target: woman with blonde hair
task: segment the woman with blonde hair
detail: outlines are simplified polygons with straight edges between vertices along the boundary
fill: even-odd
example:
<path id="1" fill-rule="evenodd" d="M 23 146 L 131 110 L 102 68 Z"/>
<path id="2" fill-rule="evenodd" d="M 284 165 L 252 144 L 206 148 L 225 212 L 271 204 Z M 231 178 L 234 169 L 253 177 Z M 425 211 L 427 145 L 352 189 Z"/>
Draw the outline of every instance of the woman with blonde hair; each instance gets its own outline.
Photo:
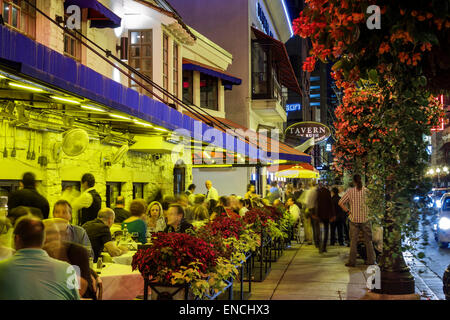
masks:
<path id="1" fill-rule="evenodd" d="M 147 215 L 147 227 L 149 232 L 154 233 L 158 232 L 162 232 L 165 230 L 166 226 L 166 221 L 163 214 L 163 208 L 160 202 L 156 201 L 154 201 L 148 206 Z"/>

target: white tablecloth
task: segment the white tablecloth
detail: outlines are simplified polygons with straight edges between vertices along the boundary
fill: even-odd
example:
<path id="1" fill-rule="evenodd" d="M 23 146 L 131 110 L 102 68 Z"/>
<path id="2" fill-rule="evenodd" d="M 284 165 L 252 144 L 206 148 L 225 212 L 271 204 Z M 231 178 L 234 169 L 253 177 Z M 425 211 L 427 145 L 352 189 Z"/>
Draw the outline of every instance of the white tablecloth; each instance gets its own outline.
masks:
<path id="1" fill-rule="evenodd" d="M 112 257 L 112 261 L 117 264 L 128 265 L 132 266 L 131 265 L 132 263 L 132 259 L 134 255 L 135 253 L 136 255 L 136 251 L 128 251 L 120 256 Z"/>
<path id="2" fill-rule="evenodd" d="M 131 265 L 126 265 L 114 263 L 106 263 L 106 265 L 101 271 L 99 275 L 103 283 L 103 300 L 131 300 L 139 295 L 143 295 L 144 285 L 144 280 L 139 271 L 137 270 L 133 272 Z"/>

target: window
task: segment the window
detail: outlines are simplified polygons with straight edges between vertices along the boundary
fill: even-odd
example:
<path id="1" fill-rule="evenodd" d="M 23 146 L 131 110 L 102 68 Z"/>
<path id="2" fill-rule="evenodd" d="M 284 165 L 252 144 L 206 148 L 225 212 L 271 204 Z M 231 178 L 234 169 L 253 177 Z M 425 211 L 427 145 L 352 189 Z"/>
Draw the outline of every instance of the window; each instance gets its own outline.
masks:
<path id="1" fill-rule="evenodd" d="M 153 62 L 152 55 L 152 30 L 151 29 L 147 30 L 129 30 L 129 46 L 128 51 L 129 65 L 134 68 L 142 74 L 152 79 L 152 66 Z M 134 89 L 143 94 L 151 96 L 151 94 L 146 90 L 140 87 L 137 83 L 130 79 L 129 86 Z M 152 86 L 146 82 L 142 81 L 151 92 Z M 133 78 L 137 75 L 132 74 Z"/>
<path id="2" fill-rule="evenodd" d="M 173 173 L 174 177 L 174 190 L 173 190 L 175 195 L 183 193 L 185 190 L 185 184 L 186 168 L 182 166 L 176 166 L 174 169 Z"/>
<path id="3" fill-rule="evenodd" d="M 200 76 L 200 104 L 201 107 L 213 110 L 218 110 L 218 79 L 214 77 L 201 73 Z"/>
<path id="4" fill-rule="evenodd" d="M 163 88 L 167 91 L 168 91 L 169 83 L 169 65 L 168 46 L 169 38 L 165 33 L 163 36 Z M 164 94 L 164 101 L 168 103 L 168 96 Z"/>
<path id="5" fill-rule="evenodd" d="M 193 71 L 183 71 L 183 102 L 187 104 L 193 104 Z"/>
<path id="6" fill-rule="evenodd" d="M 179 83 L 178 79 L 179 75 L 179 69 L 178 62 L 179 64 L 178 50 L 179 46 L 174 41 L 173 48 L 173 93 L 175 97 L 178 97 L 179 95 Z"/>
<path id="7" fill-rule="evenodd" d="M 269 85 L 268 54 L 261 44 L 254 42 L 252 44 L 252 93 L 255 95 L 269 95 Z"/>
<path id="8" fill-rule="evenodd" d="M 110 208 L 111 208 L 115 205 L 115 201 L 117 197 L 117 196 L 121 195 L 121 183 L 119 182 L 107 182 L 106 185 L 106 206 Z"/>
<path id="9" fill-rule="evenodd" d="M 64 32 L 64 53 L 69 56 L 78 61 L 81 61 L 81 43 L 79 40 L 79 35 L 73 36 L 73 35 L 66 32 Z"/>
<path id="10" fill-rule="evenodd" d="M 144 199 L 144 183 L 133 183 L 133 199 Z"/>
<path id="11" fill-rule="evenodd" d="M 36 32 L 36 14 L 35 9 L 22 0 L 0 0 L 0 7 L 2 16 L 4 20 L 5 24 L 17 30 L 31 38 L 35 40 Z M 34 5 L 36 4 L 36 0 L 29 0 Z"/>

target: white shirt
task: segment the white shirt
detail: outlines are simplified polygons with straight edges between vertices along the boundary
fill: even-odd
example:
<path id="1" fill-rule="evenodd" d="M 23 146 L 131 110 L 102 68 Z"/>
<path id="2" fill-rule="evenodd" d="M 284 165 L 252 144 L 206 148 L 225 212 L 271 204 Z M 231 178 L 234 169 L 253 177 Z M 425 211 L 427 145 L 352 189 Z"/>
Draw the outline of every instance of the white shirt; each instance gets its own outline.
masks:
<path id="1" fill-rule="evenodd" d="M 208 201 L 212 199 L 218 201 L 219 199 L 218 191 L 213 187 L 211 186 L 212 187 L 208 190 L 207 194 L 206 201 Z"/>
<path id="2" fill-rule="evenodd" d="M 239 210 L 239 215 L 242 217 L 244 217 L 246 213 L 246 212 L 250 211 L 247 209 L 249 208 L 243 207 Z"/>
<path id="3" fill-rule="evenodd" d="M 83 192 L 82 192 L 80 196 L 74 200 L 73 199 L 72 208 L 73 212 L 72 217 L 72 224 L 77 225 L 78 223 L 78 211 L 82 209 L 83 208 L 88 208 L 92 205 L 93 199 L 92 195 L 88 192 L 95 189 L 95 187 L 94 187 L 87 189 Z"/>
<path id="4" fill-rule="evenodd" d="M 299 207 L 295 204 L 293 204 L 293 205 L 289 207 L 289 212 L 291 216 L 292 216 L 295 221 L 298 221 L 300 217 L 300 211 Z"/>

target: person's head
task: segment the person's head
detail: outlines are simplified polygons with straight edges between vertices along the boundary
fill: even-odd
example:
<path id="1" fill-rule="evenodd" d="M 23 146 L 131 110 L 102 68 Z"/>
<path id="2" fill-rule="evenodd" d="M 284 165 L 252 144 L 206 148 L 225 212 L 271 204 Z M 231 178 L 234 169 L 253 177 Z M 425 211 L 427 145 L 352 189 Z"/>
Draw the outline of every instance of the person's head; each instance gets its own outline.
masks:
<path id="1" fill-rule="evenodd" d="M 35 188 L 36 186 L 36 177 L 34 173 L 30 172 L 27 172 L 23 175 L 21 183 L 24 188 Z"/>
<path id="2" fill-rule="evenodd" d="M 195 184 L 190 184 L 188 188 L 189 191 L 193 193 L 195 192 L 196 186 Z"/>
<path id="3" fill-rule="evenodd" d="M 289 197 L 286 202 L 286 205 L 290 207 L 291 206 L 295 204 L 295 202 L 293 198 L 291 197 Z M 275 207 L 275 203 L 274 201 L 274 205 Z"/>
<path id="4" fill-rule="evenodd" d="M 53 217 L 55 218 L 59 218 L 64 219 L 69 222 L 73 221 L 72 220 L 72 207 L 68 201 L 64 200 L 58 200 L 55 204 L 53 210 Z"/>
<path id="5" fill-rule="evenodd" d="M 206 207 L 200 205 L 194 207 L 192 213 L 194 222 L 195 221 L 201 221 L 205 220 L 209 218 L 208 209 L 207 211 Z"/>
<path id="6" fill-rule="evenodd" d="M 219 196 L 219 205 L 220 205 L 227 208 L 230 207 L 230 201 L 229 197 L 225 196 L 221 196 L 220 198 Z"/>
<path id="7" fill-rule="evenodd" d="M 362 189 L 362 185 L 361 176 L 359 174 L 355 174 L 353 177 L 353 181 L 357 189 L 360 190 Z"/>
<path id="8" fill-rule="evenodd" d="M 108 227 L 111 227 L 114 223 L 115 216 L 115 212 L 112 209 L 108 208 L 103 208 L 99 210 L 97 218 L 104 222 Z"/>
<path id="9" fill-rule="evenodd" d="M 146 209 L 147 209 L 146 203 L 144 199 L 135 199 L 130 203 L 130 207 L 129 209 L 131 216 L 140 217 L 146 213 Z"/>
<path id="10" fill-rule="evenodd" d="M 339 189 L 337 187 L 333 187 L 331 191 L 333 196 L 340 194 L 339 193 Z"/>
<path id="11" fill-rule="evenodd" d="M 164 217 L 165 216 L 167 216 L 167 212 L 171 204 L 176 203 L 176 199 L 172 196 L 164 196 L 162 201 L 161 203 L 163 210 Z"/>
<path id="12" fill-rule="evenodd" d="M 148 211 L 147 215 L 152 218 L 156 219 L 160 218 L 163 213 L 163 209 L 161 204 L 159 202 L 155 201 L 151 203 L 150 204 L 148 207 Z"/>
<path id="13" fill-rule="evenodd" d="M 189 200 L 187 195 L 185 194 L 178 194 L 176 198 L 176 202 L 185 208 L 188 206 L 189 206 Z"/>
<path id="14" fill-rule="evenodd" d="M 177 227 L 181 222 L 184 217 L 184 210 L 182 206 L 178 204 L 171 204 L 169 207 L 167 217 L 167 224 L 173 227 Z"/>
<path id="15" fill-rule="evenodd" d="M 83 190 L 85 190 L 91 188 L 95 186 L 95 179 L 93 175 L 89 173 L 87 173 L 83 175 L 81 179 L 81 186 Z"/>
<path id="16" fill-rule="evenodd" d="M 208 203 L 208 210 L 210 215 L 211 215 L 214 209 L 217 205 L 218 202 L 216 200 L 212 199 L 210 199 Z"/>
<path id="17" fill-rule="evenodd" d="M 272 181 L 270 185 L 272 186 L 270 187 L 277 187 L 278 186 L 276 181 Z"/>
<path id="18" fill-rule="evenodd" d="M 205 195 L 201 194 L 199 194 L 195 196 L 194 201 L 194 205 L 200 205 L 204 204 L 206 198 Z"/>
<path id="19" fill-rule="evenodd" d="M 229 204 L 231 208 L 231 209 L 235 210 L 239 208 L 238 207 L 239 200 L 236 195 L 231 195 L 229 198 Z"/>
<path id="20" fill-rule="evenodd" d="M 125 206 L 125 197 L 121 195 L 120 195 L 116 197 L 116 201 L 115 201 L 117 209 L 118 208 L 124 208 Z"/>
<path id="21" fill-rule="evenodd" d="M 212 186 L 212 182 L 209 180 L 208 179 L 205 183 L 206 188 L 209 190 Z"/>
<path id="22" fill-rule="evenodd" d="M 249 192 L 254 193 L 255 191 L 255 185 L 251 184 L 248 184 L 247 187 L 247 192 Z"/>
<path id="23" fill-rule="evenodd" d="M 69 225 L 67 220 L 59 218 L 54 218 L 52 219 L 46 219 L 42 221 L 45 227 L 45 239 L 44 244 L 45 246 L 53 242 L 58 242 L 65 241 L 67 238 L 67 230 Z"/>
<path id="24" fill-rule="evenodd" d="M 44 243 L 45 235 L 45 227 L 42 221 L 35 217 L 27 215 L 19 218 L 16 224 L 14 231 L 14 241 L 15 249 L 18 250 L 28 248 L 42 248 Z"/>
<path id="25" fill-rule="evenodd" d="M 29 215 L 32 216 L 32 213 L 29 207 L 21 206 L 20 206 L 10 210 L 7 217 L 10 221 L 13 227 L 20 217 Z"/>

